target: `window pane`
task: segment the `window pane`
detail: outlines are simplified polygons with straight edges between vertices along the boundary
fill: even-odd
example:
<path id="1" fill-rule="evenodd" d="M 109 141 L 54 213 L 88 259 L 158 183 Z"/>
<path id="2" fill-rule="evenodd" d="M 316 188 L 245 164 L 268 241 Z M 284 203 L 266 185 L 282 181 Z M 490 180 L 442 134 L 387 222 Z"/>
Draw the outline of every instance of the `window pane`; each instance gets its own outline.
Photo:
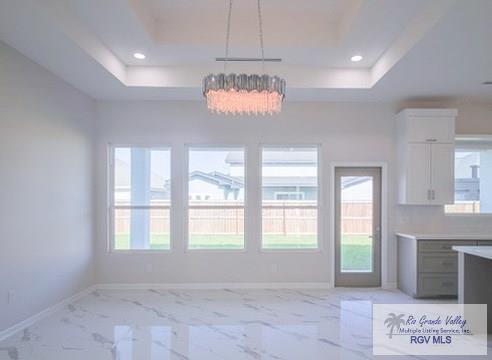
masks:
<path id="1" fill-rule="evenodd" d="M 318 247 L 317 233 L 318 201 L 318 149 L 314 147 L 305 148 L 297 147 L 293 148 L 285 147 L 269 147 L 262 150 L 262 247 L 268 249 L 306 249 Z"/>
<path id="2" fill-rule="evenodd" d="M 341 272 L 373 272 L 373 240 L 372 236 L 373 232 L 373 178 L 368 176 L 341 176 L 341 183 L 342 184 L 341 195 L 340 222 L 341 240 L 340 244 L 341 260 L 340 268 Z"/>
<path id="3" fill-rule="evenodd" d="M 116 250 L 128 250 L 132 249 L 147 250 L 166 250 L 170 249 L 170 230 L 169 225 L 170 209 L 115 209 L 114 226 L 115 242 L 114 246 Z"/>
<path id="4" fill-rule="evenodd" d="M 114 164 L 115 177 L 114 184 L 115 188 L 114 195 L 115 205 L 170 205 L 170 149 L 162 149 L 138 148 L 116 148 Z"/>
<path id="5" fill-rule="evenodd" d="M 143 249 L 147 250 L 170 249 L 170 150 L 157 148 L 125 147 L 127 148 L 115 148 L 114 155 L 114 247 L 117 250 Z"/>
<path id="6" fill-rule="evenodd" d="M 243 148 L 189 148 L 188 218 L 188 248 L 193 249 L 244 249 L 244 201 L 245 191 L 244 185 L 245 173 Z"/>
<path id="7" fill-rule="evenodd" d="M 492 150 L 483 148 L 485 149 L 457 149 L 455 152 L 455 203 L 452 205 L 446 205 L 445 210 L 448 213 L 492 213 Z"/>

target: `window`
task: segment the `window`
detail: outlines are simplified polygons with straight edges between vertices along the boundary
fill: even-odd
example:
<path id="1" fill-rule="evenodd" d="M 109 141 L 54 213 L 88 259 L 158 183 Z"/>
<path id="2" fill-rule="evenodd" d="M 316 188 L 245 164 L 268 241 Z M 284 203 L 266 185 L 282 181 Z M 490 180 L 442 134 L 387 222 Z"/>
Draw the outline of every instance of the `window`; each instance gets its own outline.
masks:
<path id="1" fill-rule="evenodd" d="M 170 149 L 160 148 L 126 147 L 116 147 L 113 154 L 113 183 L 112 210 L 113 242 L 115 250 L 165 250 L 170 249 L 170 194 L 171 190 L 170 177 Z"/>
<path id="2" fill-rule="evenodd" d="M 304 193 L 300 192 L 276 192 L 275 195 L 275 199 L 278 200 L 304 200 Z"/>
<path id="3" fill-rule="evenodd" d="M 486 213 L 492 213 L 492 142 L 481 139 L 467 140 L 460 140 L 456 140 L 455 159 L 455 201 L 453 205 L 445 205 L 445 213 L 471 214 Z"/>
<path id="4" fill-rule="evenodd" d="M 318 147 L 264 147 L 262 151 L 262 248 L 267 249 L 314 249 L 318 247 L 317 229 L 318 225 L 317 219 L 318 209 Z"/>
<path id="5" fill-rule="evenodd" d="M 245 179 L 244 148 L 240 147 L 223 148 L 211 147 L 190 147 L 189 152 L 188 211 L 188 249 L 244 249 L 244 215 Z"/>

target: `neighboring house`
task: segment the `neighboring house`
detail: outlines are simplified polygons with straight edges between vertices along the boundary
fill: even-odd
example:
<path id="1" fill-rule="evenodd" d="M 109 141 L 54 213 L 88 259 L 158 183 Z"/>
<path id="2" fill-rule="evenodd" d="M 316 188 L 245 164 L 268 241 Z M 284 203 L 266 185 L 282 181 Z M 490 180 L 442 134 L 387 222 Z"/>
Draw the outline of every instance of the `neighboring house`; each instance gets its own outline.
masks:
<path id="1" fill-rule="evenodd" d="M 317 177 L 316 171 L 317 161 L 313 157 L 312 152 L 294 152 L 290 153 L 270 151 L 265 153 L 263 158 L 262 175 L 263 200 L 317 200 Z M 244 157 L 236 152 L 230 152 L 224 161 L 230 166 L 230 175 L 234 176 L 243 172 L 244 166 Z"/>
<path id="2" fill-rule="evenodd" d="M 244 179 L 240 177 L 235 177 L 216 171 L 208 173 L 201 171 L 193 171 L 190 175 L 188 189 L 190 200 L 233 200 L 244 199 Z"/>
<path id="3" fill-rule="evenodd" d="M 287 159 L 284 152 L 269 153 L 268 157 L 263 159 L 262 178 L 263 200 L 317 200 L 317 185 L 316 162 L 312 158 L 312 154 L 292 153 Z M 244 199 L 244 178 L 238 175 L 243 174 L 244 162 L 241 156 L 234 152 L 230 152 L 225 160 L 229 168 L 229 174 L 216 171 L 212 172 L 194 171 L 190 174 L 189 187 L 188 191 L 190 200 L 201 201 L 208 201 L 239 200 Z M 344 201 L 368 201 L 371 193 L 369 177 L 345 177 L 341 183 L 344 190 Z M 130 183 L 131 171 L 129 163 L 115 158 L 115 170 L 118 175 L 115 179 L 115 201 L 120 202 L 130 202 Z M 150 173 L 150 200 L 170 200 L 170 181 L 155 173 Z"/>
<path id="4" fill-rule="evenodd" d="M 480 162 L 480 152 L 476 151 L 471 152 L 458 152 L 455 167 L 455 201 L 480 201 L 480 166 L 478 165 Z"/>
<path id="5" fill-rule="evenodd" d="M 317 162 L 310 153 L 295 152 L 287 155 L 282 152 L 269 152 L 263 160 L 262 175 L 263 200 L 316 200 L 318 183 L 316 171 Z M 244 180 L 241 176 L 244 172 L 244 157 L 236 152 L 230 152 L 225 160 L 229 168 L 230 175 L 215 171 L 208 173 L 201 171 L 195 171 L 190 174 L 189 191 L 190 200 L 235 200 L 244 198 Z M 348 190 L 343 192 L 345 200 L 362 201 L 369 201 L 368 194 L 372 193 L 370 189 L 371 185 L 366 177 L 356 177 L 352 178 L 345 178 L 342 184 L 343 188 Z"/>
<path id="6" fill-rule="evenodd" d="M 311 152 L 294 152 L 290 153 L 270 151 L 265 153 L 262 162 L 262 178 L 263 200 L 317 200 L 318 179 L 317 174 L 317 160 Z M 346 200 L 363 201 L 371 200 L 366 195 L 372 193 L 368 188 L 372 185 L 367 181 L 369 177 L 355 177 L 353 178 L 345 178 L 342 184 L 343 189 L 351 189 L 343 192 Z M 243 173 L 244 163 L 243 156 L 237 153 L 229 153 L 225 161 L 230 167 L 230 172 L 232 176 Z"/>

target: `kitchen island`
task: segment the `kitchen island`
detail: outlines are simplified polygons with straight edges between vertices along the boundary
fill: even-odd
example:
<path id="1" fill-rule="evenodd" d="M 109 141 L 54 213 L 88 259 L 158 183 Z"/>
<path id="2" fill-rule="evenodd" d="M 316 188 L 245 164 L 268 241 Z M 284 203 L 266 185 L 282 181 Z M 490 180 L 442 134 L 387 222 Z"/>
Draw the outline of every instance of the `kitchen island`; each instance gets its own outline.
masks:
<path id="1" fill-rule="evenodd" d="M 492 333 L 492 246 L 453 246 L 453 250 L 458 251 L 458 302 L 465 304 L 487 304 L 487 325 L 488 333 Z"/>

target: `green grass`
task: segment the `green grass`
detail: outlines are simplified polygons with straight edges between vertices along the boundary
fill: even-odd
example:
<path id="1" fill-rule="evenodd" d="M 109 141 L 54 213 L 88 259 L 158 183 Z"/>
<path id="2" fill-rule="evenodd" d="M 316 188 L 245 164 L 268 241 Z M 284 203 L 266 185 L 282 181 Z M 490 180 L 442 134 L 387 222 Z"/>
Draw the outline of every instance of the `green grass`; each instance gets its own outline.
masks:
<path id="1" fill-rule="evenodd" d="M 347 234 L 342 237 L 341 256 L 341 261 L 342 271 L 372 271 L 372 240 L 366 235 Z"/>
<path id="2" fill-rule="evenodd" d="M 360 271 L 371 270 L 372 262 L 372 251 L 371 240 L 365 235 L 347 234 L 342 239 L 341 256 L 342 269 L 346 271 Z M 215 235 L 192 235 L 189 242 L 190 249 L 242 249 L 244 246 L 244 239 L 242 235 L 231 235 L 217 234 Z M 268 249 L 315 249 L 317 244 L 315 235 L 290 235 L 286 236 L 273 234 L 267 234 L 263 236 L 263 248 Z M 163 250 L 170 249 L 170 243 L 169 234 L 151 234 L 150 250 Z M 130 248 L 128 234 L 117 234 L 115 240 L 115 248 L 118 250 L 125 250 Z"/>
<path id="3" fill-rule="evenodd" d="M 244 239 L 243 235 L 237 235 L 215 234 L 210 235 L 204 234 L 194 234 L 190 236 L 189 245 L 190 249 L 242 249 L 244 246 Z M 316 248 L 317 244 L 315 235 L 287 235 L 287 236 L 272 234 L 266 234 L 263 239 L 263 247 L 266 249 L 311 249 Z M 150 249 L 169 249 L 169 234 L 151 234 Z M 117 234 L 115 241 L 115 248 L 119 250 L 130 249 L 129 238 L 129 234 Z"/>
<path id="4" fill-rule="evenodd" d="M 170 238 L 169 234 L 164 234 L 160 233 L 156 234 L 151 234 L 150 245 L 150 249 L 155 250 L 165 250 L 170 249 Z M 129 234 L 115 234 L 115 250 L 126 250 L 130 249 Z"/>
<path id="5" fill-rule="evenodd" d="M 264 249 L 316 249 L 318 245 L 317 242 L 317 236 L 314 234 L 308 234 L 304 235 L 294 234 L 283 236 L 285 235 L 273 234 L 264 234 L 263 237 L 263 241 L 262 245 Z"/>

